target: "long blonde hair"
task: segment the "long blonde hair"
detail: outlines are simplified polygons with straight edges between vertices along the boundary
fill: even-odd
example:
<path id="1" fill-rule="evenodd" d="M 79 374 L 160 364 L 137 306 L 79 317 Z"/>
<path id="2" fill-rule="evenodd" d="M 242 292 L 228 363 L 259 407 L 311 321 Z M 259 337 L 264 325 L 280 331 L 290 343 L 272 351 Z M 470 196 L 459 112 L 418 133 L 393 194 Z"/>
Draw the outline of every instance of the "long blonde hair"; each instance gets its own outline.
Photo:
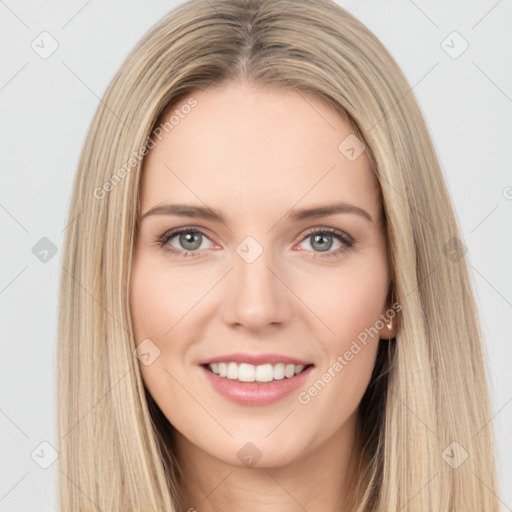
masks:
<path id="1" fill-rule="evenodd" d="M 180 470 L 173 452 L 173 429 L 144 388 L 136 356 L 129 304 L 130 272 L 140 213 L 139 189 L 144 158 L 155 126 L 170 107 L 196 90 L 242 78 L 256 84 L 279 87 L 320 98 L 337 111 L 366 145 L 367 155 L 380 185 L 394 298 L 401 306 L 397 336 L 380 351 L 372 380 L 360 406 L 360 437 L 365 456 L 357 486 L 360 499 L 356 511 L 498 511 L 494 452 L 486 374 L 476 310 L 459 231 L 430 136 L 409 84 L 386 49 L 364 25 L 331 0 L 190 0 L 172 11 L 147 33 L 129 55 L 102 98 L 85 141 L 73 189 L 61 276 L 58 342 L 58 450 L 60 505 L 64 511 L 180 510 Z"/>

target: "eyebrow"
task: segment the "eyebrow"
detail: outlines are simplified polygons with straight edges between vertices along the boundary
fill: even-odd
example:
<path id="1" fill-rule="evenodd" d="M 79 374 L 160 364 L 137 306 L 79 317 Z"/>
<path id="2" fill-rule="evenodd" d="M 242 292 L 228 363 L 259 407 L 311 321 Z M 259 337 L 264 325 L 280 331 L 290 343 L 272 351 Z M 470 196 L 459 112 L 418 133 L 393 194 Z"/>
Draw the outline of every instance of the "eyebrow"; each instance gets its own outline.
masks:
<path id="1" fill-rule="evenodd" d="M 293 210 L 286 215 L 285 218 L 292 221 L 299 221 L 327 216 L 336 214 L 345 213 L 360 215 L 368 221 L 374 223 L 373 219 L 367 211 L 359 207 L 343 202 L 307 208 Z M 226 224 L 224 216 L 220 212 L 207 207 L 189 205 L 185 204 L 164 204 L 152 208 L 142 215 L 141 220 L 149 216 L 156 215 L 172 215 L 185 217 L 200 218 Z"/>

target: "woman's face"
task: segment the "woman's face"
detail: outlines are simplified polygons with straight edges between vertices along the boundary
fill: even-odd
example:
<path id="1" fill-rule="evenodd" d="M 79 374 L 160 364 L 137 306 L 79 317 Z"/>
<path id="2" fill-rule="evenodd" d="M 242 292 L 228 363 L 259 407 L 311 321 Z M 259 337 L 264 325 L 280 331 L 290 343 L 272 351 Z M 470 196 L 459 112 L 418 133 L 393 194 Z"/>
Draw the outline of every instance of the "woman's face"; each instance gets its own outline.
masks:
<path id="1" fill-rule="evenodd" d="M 238 83 L 194 93 L 197 106 L 180 110 L 185 113 L 167 134 L 160 129 L 161 138 L 146 157 L 142 188 L 140 225 L 131 280 L 131 309 L 140 367 L 146 387 L 181 439 L 203 455 L 235 465 L 277 466 L 287 464 L 335 439 L 352 435 L 358 405 L 370 380 L 380 337 L 373 328 L 386 311 L 389 276 L 378 189 L 365 152 L 348 124 L 315 97 L 278 89 L 261 89 Z M 311 212 L 342 205 L 336 212 Z"/>

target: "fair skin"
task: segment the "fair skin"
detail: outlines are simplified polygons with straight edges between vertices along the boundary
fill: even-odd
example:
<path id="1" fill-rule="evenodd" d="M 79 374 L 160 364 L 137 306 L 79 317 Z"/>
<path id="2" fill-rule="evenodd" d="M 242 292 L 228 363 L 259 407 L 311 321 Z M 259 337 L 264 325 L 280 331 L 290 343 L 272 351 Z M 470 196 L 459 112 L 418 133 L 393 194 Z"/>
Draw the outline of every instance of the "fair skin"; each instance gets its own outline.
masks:
<path id="1" fill-rule="evenodd" d="M 380 337 L 388 338 L 393 334 L 383 328 L 338 372 L 332 372 L 333 363 L 350 348 L 354 339 L 386 313 L 390 280 L 378 187 L 365 152 L 351 162 L 337 147 L 354 130 L 334 111 L 313 96 L 238 82 L 193 93 L 198 105 L 155 145 L 146 158 L 141 192 L 141 219 L 131 275 L 130 301 L 136 345 L 149 338 L 161 353 L 150 365 L 139 365 L 145 385 L 176 432 L 177 457 L 184 472 L 185 511 L 194 506 L 198 511 L 231 510 L 283 512 L 348 510 L 347 491 L 358 455 L 354 447 L 357 408 L 370 380 Z M 281 354 L 306 360 L 312 365 L 302 386 L 285 397 L 267 405 L 243 405 L 221 395 L 209 382 L 199 361 L 235 352 L 253 354 Z M 211 208 L 224 216 L 225 223 L 206 218 L 159 214 L 144 216 L 151 208 L 167 204 L 184 204 Z M 287 217 L 290 211 L 342 202 L 364 210 L 371 219 L 352 211 L 299 220 Z M 306 404 L 298 400 L 299 393 L 307 390 L 331 367 L 330 382 Z M 250 235 L 263 251 L 249 264 L 236 249 Z M 160 245 L 157 240 L 174 228 L 192 227 L 203 232 L 180 237 L 179 232 Z M 260 455 L 257 463 L 249 468 L 238 455 L 241 449 Z M 335 229 L 356 240 L 351 247 L 324 229 Z M 324 236 L 315 237 L 310 228 L 316 228 Z"/>

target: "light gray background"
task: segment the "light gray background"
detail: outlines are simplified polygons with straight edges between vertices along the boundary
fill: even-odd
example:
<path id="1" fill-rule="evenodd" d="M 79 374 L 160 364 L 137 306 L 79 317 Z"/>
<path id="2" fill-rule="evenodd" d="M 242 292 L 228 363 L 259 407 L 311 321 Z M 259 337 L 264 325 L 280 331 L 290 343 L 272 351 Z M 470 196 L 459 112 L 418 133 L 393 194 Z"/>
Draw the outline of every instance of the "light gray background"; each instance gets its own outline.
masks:
<path id="1" fill-rule="evenodd" d="M 99 100 L 119 66 L 141 36 L 179 2 L 149 1 L 37 1 L 0 0 L 0 26 L 2 69 L 0 76 L 1 128 L 0 222 L 2 227 L 0 293 L 2 341 L 0 363 L 0 424 L 1 430 L 0 511 L 57 511 L 56 463 L 44 470 L 30 457 L 34 449 L 42 461 L 52 452 L 40 442 L 56 445 L 54 410 L 54 370 L 58 280 L 62 255 L 61 251 L 72 182 L 82 144 Z M 512 116 L 512 2 L 503 0 L 459 1 L 394 0 L 383 2 L 377 0 L 347 1 L 338 2 L 362 21 L 382 40 L 404 71 L 423 110 L 435 144 L 463 232 L 482 321 L 491 376 L 493 417 L 488 420 L 495 427 L 503 510 L 512 510 L 512 403 L 510 323 L 512 308 L 512 222 L 511 124 Z M 45 30 L 58 42 L 58 50 L 45 60 L 30 45 Z M 58 253 L 44 264 L 32 253 L 32 247 L 45 236 L 56 245 Z M 469 49 L 455 59 L 444 50 L 455 52 L 462 47 L 455 30 L 469 43 Z"/>

